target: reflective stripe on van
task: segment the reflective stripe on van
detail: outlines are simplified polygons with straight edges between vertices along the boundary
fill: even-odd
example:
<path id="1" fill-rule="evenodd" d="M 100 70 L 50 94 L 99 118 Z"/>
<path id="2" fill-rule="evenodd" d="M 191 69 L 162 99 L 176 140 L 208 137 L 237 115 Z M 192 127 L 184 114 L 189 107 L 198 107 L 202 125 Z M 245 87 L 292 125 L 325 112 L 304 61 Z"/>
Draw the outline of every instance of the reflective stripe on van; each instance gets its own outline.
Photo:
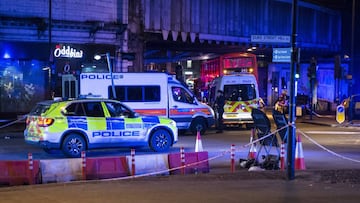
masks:
<path id="1" fill-rule="evenodd" d="M 171 109 L 170 110 L 170 115 L 193 115 L 197 112 L 201 112 L 207 115 L 211 115 L 211 113 L 209 109 L 207 108 L 175 108 Z"/>
<path id="2" fill-rule="evenodd" d="M 254 100 L 244 101 L 226 101 L 224 108 L 224 112 L 229 113 L 235 113 L 248 112 L 250 113 L 252 108 L 257 108 L 258 106 L 258 102 L 255 98 Z"/>
<path id="3" fill-rule="evenodd" d="M 132 109 L 136 112 L 142 115 L 153 115 L 162 116 L 166 116 L 166 109 L 164 108 L 160 108 L 162 109 Z"/>

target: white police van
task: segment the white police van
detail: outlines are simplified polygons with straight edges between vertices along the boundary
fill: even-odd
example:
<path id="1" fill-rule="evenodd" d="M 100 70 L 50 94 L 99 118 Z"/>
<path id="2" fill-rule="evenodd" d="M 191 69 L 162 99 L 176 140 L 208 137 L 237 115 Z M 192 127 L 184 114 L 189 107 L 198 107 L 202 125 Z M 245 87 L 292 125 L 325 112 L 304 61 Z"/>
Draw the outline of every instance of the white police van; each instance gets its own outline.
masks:
<path id="1" fill-rule="evenodd" d="M 214 107 L 218 89 L 224 92 L 225 99 L 225 103 L 223 117 L 223 123 L 226 125 L 241 125 L 245 124 L 248 128 L 252 126 L 253 122 L 251 115 L 252 108 L 259 108 L 260 104 L 260 100 L 258 86 L 256 78 L 253 74 L 240 74 L 226 75 L 215 78 L 209 85 L 209 103 Z"/>
<path id="2" fill-rule="evenodd" d="M 104 98 L 113 98 L 122 102 L 130 107 L 135 111 L 142 115 L 154 115 L 166 117 L 176 121 L 178 129 L 183 130 L 189 130 L 195 135 L 199 129 L 202 134 L 209 128 L 214 125 L 214 112 L 211 107 L 197 100 L 193 93 L 180 82 L 171 75 L 164 73 L 157 72 L 155 73 L 83 73 L 80 76 L 80 94 L 90 94 L 99 95 Z"/>

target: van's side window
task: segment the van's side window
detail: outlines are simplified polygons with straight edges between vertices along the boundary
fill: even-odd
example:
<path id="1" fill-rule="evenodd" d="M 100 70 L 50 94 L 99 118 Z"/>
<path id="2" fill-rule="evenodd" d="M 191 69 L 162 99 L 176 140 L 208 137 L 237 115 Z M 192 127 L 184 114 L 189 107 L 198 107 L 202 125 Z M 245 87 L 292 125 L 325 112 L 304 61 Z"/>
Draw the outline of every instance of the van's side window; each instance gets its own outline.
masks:
<path id="1" fill-rule="evenodd" d="M 160 86 L 153 85 L 141 86 L 135 85 L 133 86 L 115 86 L 116 98 L 118 100 L 124 102 L 159 102 L 161 98 L 159 97 L 161 96 L 160 91 Z M 108 88 L 108 92 L 109 98 L 113 98 L 112 88 L 110 85 Z"/>
<path id="2" fill-rule="evenodd" d="M 129 86 L 131 87 L 127 87 L 127 100 L 130 101 L 142 101 L 143 96 L 142 93 L 142 87 L 140 86 Z"/>
<path id="3" fill-rule="evenodd" d="M 156 102 L 160 101 L 160 86 L 144 86 L 144 100 L 147 101 L 151 101 Z"/>

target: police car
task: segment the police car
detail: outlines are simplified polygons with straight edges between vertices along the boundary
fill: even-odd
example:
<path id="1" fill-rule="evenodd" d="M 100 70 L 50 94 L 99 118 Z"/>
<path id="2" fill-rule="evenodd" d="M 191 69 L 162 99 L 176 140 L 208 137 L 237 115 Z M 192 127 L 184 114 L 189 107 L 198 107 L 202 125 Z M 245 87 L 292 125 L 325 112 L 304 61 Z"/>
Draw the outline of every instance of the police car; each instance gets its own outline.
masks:
<path id="1" fill-rule="evenodd" d="M 138 147 L 149 146 L 153 151 L 160 152 L 167 151 L 172 145 L 178 141 L 178 130 L 176 126 L 176 122 L 167 118 L 155 116 L 141 116 L 119 101 L 107 99 L 74 99 L 76 100 L 61 101 L 51 100 L 38 103 L 27 116 L 26 123 L 26 128 L 24 132 L 25 141 L 30 144 L 35 144 L 40 146 L 47 152 L 54 149 L 61 149 L 63 153 L 69 157 L 80 157 L 82 151 L 98 148 L 121 147 Z"/>

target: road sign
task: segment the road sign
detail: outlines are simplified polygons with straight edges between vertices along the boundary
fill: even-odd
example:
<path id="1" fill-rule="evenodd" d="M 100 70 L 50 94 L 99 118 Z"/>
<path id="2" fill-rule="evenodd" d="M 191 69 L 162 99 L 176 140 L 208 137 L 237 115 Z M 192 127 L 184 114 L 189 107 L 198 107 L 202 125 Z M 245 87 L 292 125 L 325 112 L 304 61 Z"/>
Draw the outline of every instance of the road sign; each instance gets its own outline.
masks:
<path id="1" fill-rule="evenodd" d="M 338 105 L 336 109 L 337 109 L 336 114 L 336 121 L 340 124 L 344 122 L 345 120 L 345 109 L 343 105 Z"/>
<path id="2" fill-rule="evenodd" d="M 273 48 L 273 57 L 272 61 L 275 62 L 285 62 L 290 63 L 291 61 L 291 48 Z"/>
<path id="3" fill-rule="evenodd" d="M 290 43 L 290 36 L 288 35 L 251 35 L 251 42 L 260 43 Z"/>

